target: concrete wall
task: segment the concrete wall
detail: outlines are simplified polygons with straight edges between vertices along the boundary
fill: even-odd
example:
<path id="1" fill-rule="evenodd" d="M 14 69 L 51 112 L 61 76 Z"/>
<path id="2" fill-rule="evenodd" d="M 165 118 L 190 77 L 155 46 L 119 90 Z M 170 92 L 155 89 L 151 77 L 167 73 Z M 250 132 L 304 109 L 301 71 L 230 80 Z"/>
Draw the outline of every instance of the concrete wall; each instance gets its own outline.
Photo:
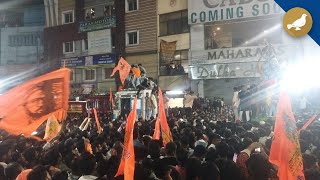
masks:
<path id="1" fill-rule="evenodd" d="M 35 64 L 43 58 L 43 50 L 42 37 L 43 29 L 42 25 L 37 27 L 22 27 L 2 28 L 1 31 L 1 65 L 12 64 Z M 39 34 L 40 38 L 40 41 L 38 45 L 34 45 L 30 46 L 19 45 L 9 46 L 9 37 L 11 36 L 26 35 L 26 37 L 30 37 L 29 34 Z M 30 41 L 30 39 L 27 40 Z"/>
<path id="2" fill-rule="evenodd" d="M 126 59 L 129 64 L 136 64 L 141 63 L 146 69 L 148 78 L 149 77 L 151 77 L 155 79 L 158 79 L 158 60 L 157 62 L 158 55 L 156 54 L 148 54 L 146 55 L 128 56 L 127 55 Z"/>
<path id="3" fill-rule="evenodd" d="M 162 14 L 178 11 L 183 10 L 188 8 L 188 4 L 187 0 L 176 0 L 175 3 L 170 3 L 175 1 L 170 0 L 158 0 L 158 14 Z"/>

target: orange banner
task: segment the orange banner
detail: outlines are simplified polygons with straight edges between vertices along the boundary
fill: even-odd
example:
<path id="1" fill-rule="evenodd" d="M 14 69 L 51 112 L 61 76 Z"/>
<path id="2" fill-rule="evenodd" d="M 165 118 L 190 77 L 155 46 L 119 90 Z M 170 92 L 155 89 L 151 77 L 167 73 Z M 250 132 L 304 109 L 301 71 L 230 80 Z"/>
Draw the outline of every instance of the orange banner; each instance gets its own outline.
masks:
<path id="1" fill-rule="evenodd" d="M 160 139 L 160 121 L 158 117 L 155 124 L 155 131 L 154 129 L 153 139 L 158 140 Z"/>
<path id="2" fill-rule="evenodd" d="M 94 113 L 97 127 L 97 130 L 99 134 L 103 131 L 102 130 L 98 117 L 97 112 L 95 108 L 93 108 Z"/>
<path id="3" fill-rule="evenodd" d="M 34 131 L 46 120 L 52 115 L 56 116 L 59 122 L 65 119 L 68 108 L 69 88 L 70 74 L 70 70 L 66 68 L 63 68 L 41 76 L 40 76 L 22 84 L 12 89 L 0 96 L 0 129 L 3 129 L 12 134 L 17 135 L 23 134 L 28 137 Z"/>
<path id="4" fill-rule="evenodd" d="M 303 164 L 301 152 L 296 124 L 296 122 L 292 111 L 290 99 L 288 94 L 282 92 L 280 95 L 279 100 L 274 131 L 274 137 L 271 148 L 270 152 L 269 161 L 277 166 L 278 166 L 278 174 L 279 180 L 295 180 L 299 179 L 303 180 L 304 178 L 303 168 Z"/>
<path id="5" fill-rule="evenodd" d="M 136 111 L 137 98 L 135 98 L 132 110 L 129 115 L 127 119 L 125 131 L 124 146 L 122 154 L 121 162 L 120 163 L 117 174 L 114 176 L 116 177 L 120 175 L 124 174 L 124 180 L 133 180 L 134 178 L 135 162 L 135 158 L 133 140 L 133 133 L 134 125 L 137 116 Z"/>
<path id="6" fill-rule="evenodd" d="M 112 110 L 113 109 L 115 105 L 114 103 L 113 96 L 111 88 L 110 89 L 109 95 L 109 99 L 111 106 Z"/>
<path id="7" fill-rule="evenodd" d="M 57 119 L 53 114 L 52 117 L 51 115 L 47 121 L 45 132 L 45 135 L 43 139 L 49 142 L 56 137 L 59 133 L 61 129 L 61 125 L 59 123 Z"/>
<path id="8" fill-rule="evenodd" d="M 165 111 L 164 102 L 162 92 L 159 86 L 159 110 L 158 117 L 160 120 L 160 122 L 162 133 L 163 144 L 166 145 L 168 143 L 173 141 L 170 129 L 167 122 L 167 119 Z"/>
<path id="9" fill-rule="evenodd" d="M 119 71 L 120 79 L 123 85 L 124 85 L 125 80 L 129 74 L 131 69 L 131 66 L 126 62 L 124 58 L 121 57 L 121 58 L 118 63 L 118 65 L 114 68 L 112 73 L 111 76 L 114 76 L 115 72 L 118 71 Z"/>

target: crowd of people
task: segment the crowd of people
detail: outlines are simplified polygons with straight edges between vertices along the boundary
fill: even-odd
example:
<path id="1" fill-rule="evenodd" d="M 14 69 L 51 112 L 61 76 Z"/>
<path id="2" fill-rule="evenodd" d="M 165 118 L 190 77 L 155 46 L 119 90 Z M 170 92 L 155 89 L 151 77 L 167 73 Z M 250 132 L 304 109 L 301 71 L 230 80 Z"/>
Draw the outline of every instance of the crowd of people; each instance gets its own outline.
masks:
<path id="1" fill-rule="evenodd" d="M 155 114 L 151 113 L 150 117 L 146 120 L 141 118 L 135 123 L 134 134 L 135 167 L 134 180 L 156 180 L 160 179 L 169 180 L 264 180 L 277 179 L 277 168 L 268 162 L 273 133 L 274 118 L 270 118 L 266 121 L 235 122 L 233 108 L 224 104 L 222 99 L 217 98 L 212 101 L 206 98 L 198 98 L 191 92 L 185 96 L 185 107 L 168 109 L 168 123 L 174 140 L 164 146 L 161 140 L 153 140 L 152 136 L 155 126 Z M 98 135 L 95 121 L 91 121 L 87 128 L 79 128 L 86 115 L 69 115 L 68 119 L 64 121 L 61 133 L 50 143 L 43 142 L 21 136 L 12 136 L 0 130 L 0 180 L 45 180 L 49 179 L 58 180 L 67 180 L 116 179 L 123 179 L 123 176 L 114 177 L 117 171 L 122 154 L 124 138 L 125 119 L 120 117 L 114 121 L 109 115 L 100 114 L 100 119 L 103 131 Z M 320 122 L 315 122 L 306 130 L 301 131 L 300 136 L 301 149 L 303 154 L 304 172 L 307 180 L 320 180 L 320 173 L 318 163 L 320 159 Z M 302 127 L 304 120 L 309 118 L 309 114 L 300 114 L 296 116 L 299 121 L 298 126 Z"/>

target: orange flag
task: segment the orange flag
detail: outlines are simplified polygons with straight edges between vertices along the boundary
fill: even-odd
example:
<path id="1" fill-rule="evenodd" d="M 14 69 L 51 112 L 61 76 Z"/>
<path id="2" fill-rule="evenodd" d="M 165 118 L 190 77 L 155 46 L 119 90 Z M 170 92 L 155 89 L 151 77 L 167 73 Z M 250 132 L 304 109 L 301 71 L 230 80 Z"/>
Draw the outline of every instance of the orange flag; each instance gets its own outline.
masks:
<path id="1" fill-rule="evenodd" d="M 135 162 L 135 158 L 133 140 L 133 133 L 134 125 L 137 116 L 136 111 L 137 98 L 134 99 L 134 104 L 132 110 L 129 115 L 127 119 L 125 131 L 124 145 L 122 155 L 121 161 L 119 166 L 117 174 L 114 176 L 116 177 L 120 175 L 124 174 L 124 180 L 133 180 L 134 178 Z"/>
<path id="2" fill-rule="evenodd" d="M 94 113 L 97 126 L 98 131 L 99 135 L 102 131 L 102 130 L 98 117 L 97 112 L 95 108 L 93 108 Z"/>
<path id="3" fill-rule="evenodd" d="M 281 92 L 279 98 L 278 107 L 274 131 L 274 137 L 271 148 L 270 152 L 269 161 L 277 166 L 278 166 L 278 176 L 280 180 L 295 180 L 299 179 L 304 180 L 303 165 L 302 157 L 301 152 L 296 124 L 296 123 L 291 107 L 291 103 L 288 94 Z"/>
<path id="4" fill-rule="evenodd" d="M 110 89 L 109 96 L 109 100 L 111 104 L 112 108 L 113 109 L 115 105 L 114 103 L 113 96 L 111 88 Z"/>
<path id="5" fill-rule="evenodd" d="M 159 86 L 159 108 L 158 119 L 159 117 L 162 133 L 163 144 L 166 145 L 168 143 L 173 141 L 172 135 L 171 134 L 170 129 L 167 122 L 167 119 L 165 111 L 164 102 L 162 92 Z"/>
<path id="6" fill-rule="evenodd" d="M 51 115 L 47 121 L 46 127 L 45 130 L 45 135 L 43 139 L 49 142 L 57 136 L 61 129 L 61 125 L 59 123 L 57 119 L 53 114 L 52 117 Z"/>
<path id="7" fill-rule="evenodd" d="M 17 135 L 23 134 L 28 137 L 30 137 L 32 132 L 36 130 L 40 125 L 52 115 L 55 115 L 60 122 L 65 119 L 68 108 L 70 72 L 68 68 L 63 68 L 41 76 L 40 76 L 22 84 L 12 89 L 0 96 L 0 129 L 3 129 L 12 134 Z"/>
<path id="8" fill-rule="evenodd" d="M 118 63 L 118 65 L 114 68 L 112 73 L 111 76 L 114 76 L 115 72 L 118 71 L 119 71 L 120 79 L 123 85 L 124 85 L 124 82 L 128 75 L 129 75 L 131 68 L 131 66 L 126 62 L 124 58 L 121 57 L 121 58 Z"/>
<path id="9" fill-rule="evenodd" d="M 313 123 L 317 116 L 318 115 L 315 115 L 309 119 L 303 126 L 299 131 L 300 134 L 300 131 L 305 130 L 309 125 Z"/>
<path id="10" fill-rule="evenodd" d="M 158 117 L 155 124 L 155 131 L 154 129 L 153 139 L 158 140 L 160 139 L 160 121 Z"/>

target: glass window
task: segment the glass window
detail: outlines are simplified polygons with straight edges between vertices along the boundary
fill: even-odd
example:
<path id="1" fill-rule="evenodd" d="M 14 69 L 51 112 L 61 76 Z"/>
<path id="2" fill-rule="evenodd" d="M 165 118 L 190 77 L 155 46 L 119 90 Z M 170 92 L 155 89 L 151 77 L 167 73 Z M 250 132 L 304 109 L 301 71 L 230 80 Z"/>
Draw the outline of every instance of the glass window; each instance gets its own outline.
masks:
<path id="1" fill-rule="evenodd" d="M 103 68 L 103 73 L 104 71 L 103 75 L 104 75 L 103 79 L 110 79 L 111 78 L 110 75 L 112 74 L 113 68 Z"/>
<path id="2" fill-rule="evenodd" d="M 96 70 L 94 69 L 84 69 L 84 80 L 86 81 L 90 81 L 95 80 L 96 72 Z"/>
<path id="3" fill-rule="evenodd" d="M 250 21 L 238 23 L 218 24 L 209 24 L 205 26 L 205 49 L 211 49 L 230 48 L 239 47 L 260 46 L 264 44 L 263 42 L 265 38 L 269 43 L 274 44 L 278 44 L 282 43 L 282 36 L 276 36 L 273 34 L 282 34 L 283 29 L 281 24 L 279 24 L 280 20 L 275 20 L 278 18 L 267 19 L 254 21 Z"/>
<path id="4" fill-rule="evenodd" d="M 138 10 L 138 0 L 126 0 L 126 10 L 127 12 L 134 11 Z"/>
<path id="5" fill-rule="evenodd" d="M 188 17 L 187 11 L 179 11 L 177 12 L 165 14 L 160 15 L 160 23 L 159 21 L 160 27 L 160 34 L 161 36 L 177 34 L 189 32 Z"/>
<path id="6" fill-rule="evenodd" d="M 82 49 L 83 51 L 87 51 L 88 49 L 88 41 L 89 40 L 86 39 L 82 40 Z"/>
<path id="7" fill-rule="evenodd" d="M 139 43 L 139 32 L 137 31 L 129 31 L 131 32 L 127 32 L 127 37 L 126 42 L 127 46 L 134 45 L 138 45 Z"/>
<path id="8" fill-rule="evenodd" d="M 181 75 L 186 73 L 185 69 L 187 69 L 188 61 L 188 50 L 176 50 L 172 61 L 170 63 L 166 64 L 160 64 L 160 75 L 164 76 L 177 75 Z"/>
<path id="9" fill-rule="evenodd" d="M 73 10 L 69 11 L 66 11 L 62 13 L 63 23 L 64 24 L 73 23 L 74 21 L 74 19 Z"/>
<path id="10" fill-rule="evenodd" d="M 73 53 L 74 51 L 74 42 L 72 41 L 68 42 L 64 42 L 63 45 L 63 52 L 66 53 Z"/>

